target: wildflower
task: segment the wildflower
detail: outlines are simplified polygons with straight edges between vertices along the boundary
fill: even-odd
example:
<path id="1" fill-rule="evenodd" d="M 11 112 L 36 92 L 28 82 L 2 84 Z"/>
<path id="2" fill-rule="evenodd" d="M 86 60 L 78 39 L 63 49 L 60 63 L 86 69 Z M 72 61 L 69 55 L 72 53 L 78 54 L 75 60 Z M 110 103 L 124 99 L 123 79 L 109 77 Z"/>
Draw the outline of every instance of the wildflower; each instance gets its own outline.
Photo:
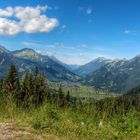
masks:
<path id="1" fill-rule="evenodd" d="M 101 120 L 98 125 L 101 129 L 103 126 L 103 122 Z"/>
<path id="2" fill-rule="evenodd" d="M 81 121 L 81 125 L 84 125 L 86 123 L 82 122 Z"/>

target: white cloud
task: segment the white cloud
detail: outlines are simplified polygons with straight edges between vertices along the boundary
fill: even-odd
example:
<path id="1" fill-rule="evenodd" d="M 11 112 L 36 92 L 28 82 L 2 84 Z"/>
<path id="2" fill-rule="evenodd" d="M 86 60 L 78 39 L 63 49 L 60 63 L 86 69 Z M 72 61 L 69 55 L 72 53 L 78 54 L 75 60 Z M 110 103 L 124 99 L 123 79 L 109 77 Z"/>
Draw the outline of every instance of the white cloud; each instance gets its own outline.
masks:
<path id="1" fill-rule="evenodd" d="M 33 18 L 24 22 L 21 22 L 21 26 L 22 24 L 24 28 L 23 28 L 25 32 L 29 33 L 40 32 L 49 32 L 53 30 L 58 24 L 57 20 L 54 18 L 50 18 L 50 19 L 43 15 L 44 16 L 40 16 L 36 18 Z"/>
<path id="2" fill-rule="evenodd" d="M 88 7 L 86 11 L 86 12 L 88 15 L 92 14 L 92 8 Z"/>
<path id="3" fill-rule="evenodd" d="M 68 26 L 64 25 L 61 25 L 63 26 L 60 28 L 64 29 Z"/>
<path id="4" fill-rule="evenodd" d="M 126 35 L 130 35 L 137 36 L 137 33 L 139 33 L 135 30 L 126 29 L 122 32 Z"/>
<path id="5" fill-rule="evenodd" d="M 20 32 L 20 28 L 18 24 L 14 21 L 9 20 L 5 18 L 0 18 L 0 34 L 5 35 L 14 35 Z"/>
<path id="6" fill-rule="evenodd" d="M 79 6 L 78 9 L 79 12 L 83 12 L 88 15 L 91 15 L 93 11 L 92 7 L 88 6 L 88 7 Z"/>
<path id="7" fill-rule="evenodd" d="M 98 51 L 103 52 L 112 52 L 116 50 L 104 47 L 97 46 L 94 48 Z"/>
<path id="8" fill-rule="evenodd" d="M 24 41 L 21 43 L 25 46 L 29 47 L 33 47 L 36 46 L 34 47 L 41 45 L 41 43 L 39 42 L 32 42 Z"/>
<path id="9" fill-rule="evenodd" d="M 79 44 L 81 45 L 77 45 L 76 48 L 81 48 L 79 49 L 83 48 L 87 48 L 89 47 L 85 44 Z"/>
<path id="10" fill-rule="evenodd" d="M 131 33 L 131 31 L 127 29 L 125 31 L 124 29 L 124 34 L 126 34 L 126 35 Z"/>
<path id="11" fill-rule="evenodd" d="M 53 56 L 55 56 L 55 53 L 53 52 L 48 51 L 36 50 L 36 52 L 42 55 Z"/>
<path id="12" fill-rule="evenodd" d="M 84 57 L 86 55 L 84 53 L 80 53 L 79 55 L 80 57 Z"/>
<path id="13" fill-rule="evenodd" d="M 42 13 L 45 12 L 48 8 L 48 6 L 44 6 L 30 7 L 24 7 L 19 6 L 12 8 L 13 7 L 8 7 L 4 9 L 0 9 L 0 34 L 7 35 L 14 35 L 20 32 L 32 33 L 41 32 L 49 32 L 53 30 L 57 25 L 58 27 L 58 20 L 55 18 L 49 18 L 44 14 Z M 7 17 L 11 17 L 11 19 L 7 19 Z M 13 20 L 13 18 L 16 18 L 16 20 Z M 5 24 L 7 25 L 4 25 Z"/>
<path id="14" fill-rule="evenodd" d="M 58 10 L 60 7 L 59 6 L 55 6 L 54 9 L 54 10 Z"/>
<path id="15" fill-rule="evenodd" d="M 60 28 L 61 33 L 62 32 L 65 32 L 67 27 L 66 25 L 62 25 Z"/>
<path id="16" fill-rule="evenodd" d="M 5 9 L 0 9 L 0 16 L 4 16 L 8 17 L 12 16 L 14 12 L 13 8 L 9 6 L 10 7 L 8 7 Z"/>

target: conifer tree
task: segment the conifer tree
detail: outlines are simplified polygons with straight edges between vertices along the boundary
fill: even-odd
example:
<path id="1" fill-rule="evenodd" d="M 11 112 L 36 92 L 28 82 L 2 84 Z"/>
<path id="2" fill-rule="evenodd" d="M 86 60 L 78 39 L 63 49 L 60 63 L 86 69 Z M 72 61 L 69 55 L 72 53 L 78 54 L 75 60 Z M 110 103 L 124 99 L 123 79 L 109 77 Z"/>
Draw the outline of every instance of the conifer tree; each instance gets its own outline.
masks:
<path id="1" fill-rule="evenodd" d="M 3 81 L 2 77 L 0 77 L 0 93 L 2 91 Z"/>
<path id="2" fill-rule="evenodd" d="M 26 107 L 33 103 L 33 99 L 36 92 L 35 89 L 35 85 L 37 81 L 36 82 L 34 76 L 31 72 L 31 74 L 26 73 L 26 74 L 23 80 L 22 81 L 21 88 L 20 99 L 23 106 L 24 107 Z"/>
<path id="3" fill-rule="evenodd" d="M 70 96 L 69 89 L 66 96 L 66 101 L 68 105 L 70 101 Z"/>
<path id="4" fill-rule="evenodd" d="M 11 64 L 9 71 L 5 79 L 4 84 L 4 90 L 3 88 L 4 92 L 5 93 L 8 95 L 18 98 L 19 92 L 20 87 L 19 80 L 16 68 L 14 64 Z"/>
<path id="5" fill-rule="evenodd" d="M 3 80 L 0 76 L 0 95 L 2 95 L 2 90 L 3 84 Z"/>
<path id="6" fill-rule="evenodd" d="M 58 97 L 57 101 L 57 105 L 61 107 L 64 106 L 64 96 L 62 88 L 62 85 L 60 85 L 58 91 L 58 95 L 57 99 Z"/>
<path id="7" fill-rule="evenodd" d="M 34 98 L 34 103 L 38 105 L 40 105 L 44 100 L 46 98 L 49 96 L 49 88 L 45 77 L 43 76 L 45 75 L 39 74 L 37 76 L 36 74 L 35 80 L 35 84 L 34 82 L 35 87 Z"/>
<path id="8" fill-rule="evenodd" d="M 37 76 L 39 75 L 39 68 L 36 66 L 35 68 L 34 75 Z"/>
<path id="9" fill-rule="evenodd" d="M 21 87 L 20 98 L 20 99 L 22 106 L 27 107 L 29 103 L 30 89 L 30 75 L 27 73 L 26 73 L 22 81 Z"/>
<path id="10" fill-rule="evenodd" d="M 28 106 L 30 104 L 34 104 L 36 106 L 40 105 L 45 99 L 45 98 L 49 96 L 49 89 L 46 79 L 43 75 L 39 73 L 38 69 L 34 69 L 36 70 L 31 74 L 26 74 L 23 80 L 21 86 L 22 84 L 21 89 L 21 94 L 20 98 L 23 103 L 24 106 Z"/>
<path id="11" fill-rule="evenodd" d="M 63 94 L 62 85 L 60 85 L 58 91 L 58 95 L 61 99 L 63 95 L 61 94 Z"/>

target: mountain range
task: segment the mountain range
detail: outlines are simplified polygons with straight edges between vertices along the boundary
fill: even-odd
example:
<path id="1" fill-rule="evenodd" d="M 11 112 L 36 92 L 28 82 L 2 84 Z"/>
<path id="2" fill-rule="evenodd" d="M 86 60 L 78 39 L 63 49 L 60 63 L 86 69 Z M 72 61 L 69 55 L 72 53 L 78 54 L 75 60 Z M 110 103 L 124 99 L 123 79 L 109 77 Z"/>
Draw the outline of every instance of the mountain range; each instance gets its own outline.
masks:
<path id="1" fill-rule="evenodd" d="M 26 48 L 21 50 L 15 51 L 12 52 L 7 50 L 3 47 L 1 45 L 0 50 L 0 75 L 3 76 L 8 72 L 9 67 L 11 63 L 15 64 L 18 70 L 20 75 L 22 75 L 26 73 L 24 72 L 29 72 L 33 71 L 36 66 L 40 69 L 39 70 L 50 80 L 53 81 L 70 81 L 74 82 L 79 80 L 81 78 L 75 74 L 67 69 L 63 66 L 58 63 L 57 63 L 51 59 L 50 58 L 50 57 L 42 55 L 38 53 L 31 49 Z"/>
<path id="2" fill-rule="evenodd" d="M 85 76 L 91 73 L 92 72 L 93 72 L 100 68 L 106 64 L 112 62 L 112 60 L 104 58 L 105 57 L 101 57 L 97 58 L 90 62 L 84 65 L 80 66 L 76 69 L 75 70 L 74 72 L 79 75 L 84 77 Z"/>
<path id="3" fill-rule="evenodd" d="M 98 88 L 115 92 L 126 92 L 131 89 L 140 85 L 140 56 L 137 56 L 132 59 L 128 60 L 125 59 L 112 61 L 112 62 L 107 64 L 103 66 L 99 69 L 93 72 L 86 76 L 83 82 L 84 83 L 96 87 L 94 88 Z"/>
<path id="4" fill-rule="evenodd" d="M 11 63 L 15 64 L 18 70 L 19 74 L 21 76 L 25 74 L 25 72 L 29 72 L 33 71 L 36 66 L 37 66 L 42 73 L 51 81 L 61 81 L 80 82 L 85 85 L 91 86 L 98 89 L 108 90 L 112 92 L 123 93 L 127 92 L 127 91 L 140 85 L 140 55 L 137 56 L 129 60 L 123 59 L 117 59 L 113 60 L 100 57 L 86 64 L 81 66 L 79 65 L 69 65 L 64 63 L 59 60 L 54 56 L 49 56 L 38 53 L 32 49 L 26 48 L 20 50 L 14 51 L 10 51 L 1 46 L 0 47 L 0 74 L 1 76 L 5 76 L 8 71 L 9 67 Z"/>

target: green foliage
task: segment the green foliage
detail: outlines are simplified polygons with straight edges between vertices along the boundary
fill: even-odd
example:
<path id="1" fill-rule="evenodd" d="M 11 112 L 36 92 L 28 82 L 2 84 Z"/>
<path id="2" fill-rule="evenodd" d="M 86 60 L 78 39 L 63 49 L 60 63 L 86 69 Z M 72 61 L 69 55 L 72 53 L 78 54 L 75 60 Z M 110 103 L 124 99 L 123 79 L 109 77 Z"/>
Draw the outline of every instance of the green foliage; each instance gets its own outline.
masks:
<path id="1" fill-rule="evenodd" d="M 11 64 L 9 71 L 4 81 L 3 87 L 3 91 L 6 96 L 8 95 L 9 96 L 14 96 L 12 97 L 18 98 L 19 94 L 20 86 L 18 75 L 15 65 Z"/>
<path id="2" fill-rule="evenodd" d="M 16 68 L 12 63 L 9 70 L 9 71 L 5 79 L 4 78 L 4 83 L 2 79 L 0 79 L 0 92 L 4 95 L 5 99 L 8 98 L 14 98 L 15 101 L 18 106 L 20 105 L 23 107 L 27 107 L 31 104 L 37 106 L 41 105 L 46 98 L 49 98 L 49 89 L 47 81 L 45 77 L 45 76 L 40 73 L 39 72 L 38 68 L 36 67 L 35 71 L 29 74 L 30 73 L 26 73 L 23 79 L 24 80 L 19 81 L 18 73 L 17 72 Z"/>
<path id="3" fill-rule="evenodd" d="M 58 91 L 57 100 L 57 104 L 58 106 L 63 107 L 65 103 L 65 97 L 63 93 L 62 85 L 60 84 Z"/>
<path id="4" fill-rule="evenodd" d="M 2 93 L 3 81 L 3 80 L 0 76 L 0 93 Z"/>
<path id="5" fill-rule="evenodd" d="M 140 132 L 140 127 L 139 129 L 140 123 L 139 116 L 138 112 L 134 109 L 129 110 L 126 114 L 122 114 L 122 115 L 117 113 L 112 116 L 113 117 L 108 117 L 109 115 L 102 116 L 96 108 L 96 104 L 92 102 L 92 103 L 87 102 L 83 103 L 81 101 L 82 107 L 79 103 L 78 107 L 74 108 L 70 106 L 68 107 L 58 107 L 56 103 L 49 103 L 47 99 L 43 105 L 42 105 L 38 108 L 32 107 L 34 106 L 30 106 L 27 108 L 17 108 L 15 104 L 13 99 L 8 98 L 6 103 L 5 104 L 1 98 L 0 99 L 0 121 L 9 121 L 16 122 L 19 124 L 28 124 L 32 126 L 40 132 L 40 131 L 45 135 L 46 133 L 50 133 L 58 136 L 62 138 L 62 139 L 73 140 L 71 139 L 80 140 L 90 140 L 94 139 L 99 140 L 118 139 L 135 138 Z M 102 114 L 107 113 L 105 114 L 110 114 L 110 110 L 107 110 L 104 105 L 104 111 Z M 109 106 L 111 104 L 108 104 L 108 108 Z M 107 101 L 106 103 L 103 104 L 107 104 Z"/>
<path id="6" fill-rule="evenodd" d="M 28 106 L 29 104 L 33 104 L 37 106 L 38 106 L 43 103 L 44 99 L 48 97 L 49 97 L 49 88 L 47 82 L 45 78 L 42 74 L 40 74 L 38 69 L 36 68 L 35 72 L 33 74 L 29 74 L 27 73 L 24 78 L 22 82 L 20 97 L 20 99 L 23 104 L 23 106 Z"/>
<path id="7" fill-rule="evenodd" d="M 66 103 L 69 107 L 70 103 L 70 94 L 69 89 L 68 91 L 65 98 Z"/>
<path id="8" fill-rule="evenodd" d="M 134 110 L 130 110 L 126 115 L 122 116 L 118 116 L 118 119 L 114 120 L 112 124 L 113 126 L 114 127 L 119 130 L 119 133 L 128 135 L 128 134 L 132 135 L 136 135 L 140 130 L 140 121 L 138 116 L 139 116 L 137 112 Z"/>
<path id="9" fill-rule="evenodd" d="M 59 88 L 56 92 L 50 93 L 48 83 L 45 77 L 41 74 L 37 68 L 34 72 L 30 73 L 26 73 L 24 77 L 20 82 L 14 65 L 12 65 L 7 76 L 3 84 L 2 80 L 0 83 L 2 90 L 1 90 L 3 94 L 0 94 L 0 121 L 12 121 L 19 123 L 28 124 L 32 126 L 36 129 L 44 134 L 47 132 L 51 133 L 68 140 L 92 140 L 94 139 L 99 140 L 118 139 L 122 139 L 131 138 L 135 138 L 140 133 L 139 104 L 139 88 L 131 91 L 131 93 L 119 97 L 103 98 L 105 99 L 96 100 L 92 98 L 70 97 L 70 90 L 66 91 L 61 84 Z M 18 106 L 16 105 L 18 101 Z"/>

